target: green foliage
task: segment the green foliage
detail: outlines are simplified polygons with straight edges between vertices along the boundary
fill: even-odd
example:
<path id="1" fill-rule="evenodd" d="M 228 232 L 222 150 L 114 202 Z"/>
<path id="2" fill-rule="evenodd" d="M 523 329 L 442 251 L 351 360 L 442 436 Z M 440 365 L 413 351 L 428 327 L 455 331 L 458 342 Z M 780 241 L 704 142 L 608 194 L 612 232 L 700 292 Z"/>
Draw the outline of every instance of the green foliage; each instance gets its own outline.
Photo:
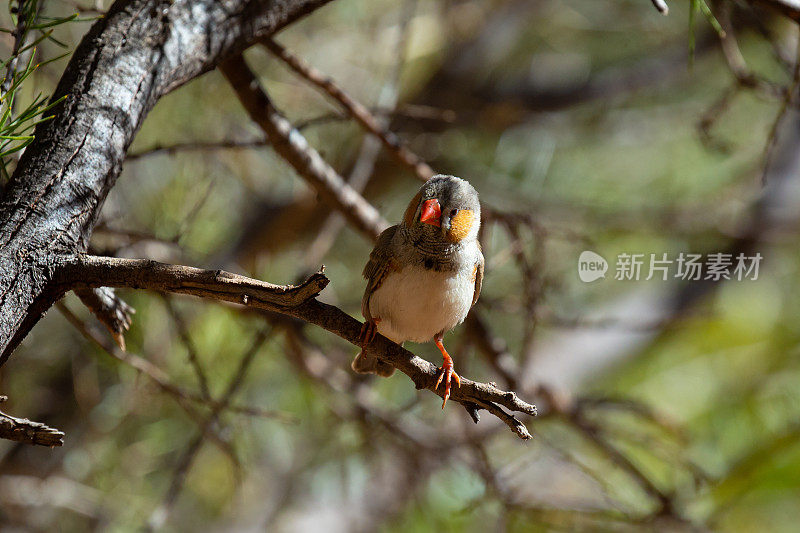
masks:
<path id="1" fill-rule="evenodd" d="M 690 0 L 689 19 L 689 50 L 690 64 L 693 64 L 695 53 L 695 18 L 698 11 L 700 11 L 718 35 L 723 36 L 726 34 L 705 0 Z"/>
<path id="2" fill-rule="evenodd" d="M 30 144 L 34 138 L 32 131 L 40 123 L 53 118 L 45 114 L 64 99 L 64 97 L 48 102 L 48 97 L 40 93 L 33 97 L 20 112 L 15 109 L 24 98 L 21 94 L 23 85 L 33 73 L 48 63 L 58 60 L 68 54 L 37 62 L 38 45 L 45 41 L 50 41 L 61 47 L 68 47 L 52 36 L 56 27 L 77 19 L 78 14 L 56 18 L 42 16 L 40 12 L 41 4 L 40 0 L 23 0 L 18 2 L 9 2 L 9 10 L 12 27 L 0 27 L 0 32 L 7 33 L 13 37 L 14 43 L 11 55 L 0 63 L 0 67 L 6 71 L 0 84 L 0 126 L 0 176 L 6 181 L 10 176 L 9 168 L 13 165 L 13 156 Z"/>

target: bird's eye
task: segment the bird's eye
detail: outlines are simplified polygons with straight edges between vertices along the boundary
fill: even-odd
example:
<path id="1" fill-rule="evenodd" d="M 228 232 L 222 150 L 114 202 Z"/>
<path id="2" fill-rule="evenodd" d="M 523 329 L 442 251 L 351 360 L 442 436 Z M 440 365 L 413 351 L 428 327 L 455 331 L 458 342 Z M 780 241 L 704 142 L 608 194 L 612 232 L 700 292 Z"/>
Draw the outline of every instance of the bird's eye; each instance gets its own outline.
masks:
<path id="1" fill-rule="evenodd" d="M 450 212 L 450 216 L 451 218 L 455 216 L 457 214 L 458 210 L 459 209 L 452 209 Z"/>

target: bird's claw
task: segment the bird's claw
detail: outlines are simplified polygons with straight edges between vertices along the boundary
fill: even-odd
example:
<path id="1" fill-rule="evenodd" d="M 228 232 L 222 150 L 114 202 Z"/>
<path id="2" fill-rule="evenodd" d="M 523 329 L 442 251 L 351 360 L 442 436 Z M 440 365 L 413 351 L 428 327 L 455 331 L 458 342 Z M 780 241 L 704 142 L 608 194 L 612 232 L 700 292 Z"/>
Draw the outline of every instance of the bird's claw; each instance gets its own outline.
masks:
<path id="1" fill-rule="evenodd" d="M 361 331 L 359 337 L 362 343 L 362 347 L 367 345 L 371 343 L 374 339 L 377 334 L 377 325 L 380 321 L 380 319 L 371 319 L 364 322 L 362 326 Z"/>
<path id="2" fill-rule="evenodd" d="M 452 362 L 446 360 L 441 368 L 437 381 L 435 389 L 438 389 L 440 384 L 444 381 L 445 389 L 443 399 L 442 410 L 444 408 L 450 396 L 451 380 L 453 377 L 460 389 L 460 376 L 454 371 Z"/>

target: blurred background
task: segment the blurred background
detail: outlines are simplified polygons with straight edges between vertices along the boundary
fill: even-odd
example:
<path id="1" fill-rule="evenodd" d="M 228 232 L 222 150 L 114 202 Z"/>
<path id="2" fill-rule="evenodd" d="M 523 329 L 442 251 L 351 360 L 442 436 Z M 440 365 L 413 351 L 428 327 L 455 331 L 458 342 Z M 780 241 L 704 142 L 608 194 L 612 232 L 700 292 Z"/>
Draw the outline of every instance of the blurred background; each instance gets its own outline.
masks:
<path id="1" fill-rule="evenodd" d="M 10 397 L 3 410 L 57 427 L 66 433 L 64 447 L 50 449 L 0 441 L 0 530 L 130 530 L 419 531 L 644 530 L 792 531 L 800 518 L 800 375 L 797 226 L 800 120 L 796 111 L 797 24 L 748 2 L 708 2 L 712 18 L 695 2 L 673 0 L 666 18 L 647 0 L 337 0 L 277 35 L 276 41 L 321 71 L 368 108 L 437 171 L 467 178 L 478 190 L 487 212 L 481 237 L 487 262 L 482 296 L 470 319 L 446 338 L 460 375 L 513 390 L 539 407 L 540 417 L 523 419 L 534 439 L 524 443 L 486 413 L 476 426 L 457 403 L 440 410 L 440 399 L 398 373 L 388 379 L 358 376 L 348 366 L 357 348 L 313 326 L 188 297 L 122 290 L 118 294 L 136 309 L 124 354 L 113 347 L 109 334 L 71 293 L 40 322 L 0 372 L 0 392 Z M 271 148 L 216 70 L 163 97 L 145 121 L 91 238 L 94 252 L 230 270 L 276 283 L 295 283 L 324 264 L 331 282 L 320 298 L 360 318 L 361 272 L 373 243 L 340 220 Z M 421 183 L 328 98 L 261 46 L 244 54 L 276 105 L 339 173 L 350 181 L 393 224 Z M 615 259 L 622 253 L 677 257 L 679 253 L 763 255 L 757 281 L 616 280 Z M 42 17 L 81 15 L 53 32 L 65 49 L 46 39 L 36 49 L 41 61 L 72 50 L 109 2 L 93 5 L 51 0 L 43 4 Z M 38 68 L 20 90 L 20 103 L 53 91 L 67 58 Z M 578 257 L 586 249 L 610 261 L 606 278 L 585 284 L 578 277 Z M 438 365 L 441 361 L 435 346 L 409 343 L 405 347 Z M 215 410 L 202 401 L 230 394 L 231 408 Z M 2 33 L 2 58 L 10 57 L 12 40 Z M 14 26 L 6 9 L 1 26 Z"/>

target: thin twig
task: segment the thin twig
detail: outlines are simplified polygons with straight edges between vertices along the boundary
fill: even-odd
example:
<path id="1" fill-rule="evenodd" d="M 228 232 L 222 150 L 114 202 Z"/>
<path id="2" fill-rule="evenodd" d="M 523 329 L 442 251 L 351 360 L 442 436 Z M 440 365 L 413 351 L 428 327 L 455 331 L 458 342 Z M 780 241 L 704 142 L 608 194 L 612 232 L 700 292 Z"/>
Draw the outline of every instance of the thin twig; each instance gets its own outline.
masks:
<path id="1" fill-rule="evenodd" d="M 768 169 L 772 160 L 774 150 L 777 143 L 778 131 L 793 101 L 798 98 L 798 89 L 800 89 L 800 39 L 797 45 L 791 86 L 787 91 L 779 111 L 771 127 L 764 150 L 761 178 L 761 184 L 766 185 Z"/>
<path id="2" fill-rule="evenodd" d="M 280 155 L 330 204 L 338 209 L 360 231 L 373 238 L 389 225 L 373 206 L 347 184 L 344 180 L 320 155 L 307 141 L 276 109 L 243 58 L 239 55 L 225 61 L 219 67 L 254 122 L 258 124 L 267 136 L 276 152 Z"/>
<path id="3" fill-rule="evenodd" d="M 136 311 L 116 294 L 113 290 L 107 287 L 101 287 L 92 289 L 78 289 L 74 291 L 81 301 L 109 331 L 117 344 L 123 352 L 126 348 L 124 333 L 129 329 L 132 322 L 132 316 Z"/>
<path id="4" fill-rule="evenodd" d="M 265 139 L 252 139 L 254 140 L 240 141 L 227 140 L 212 142 L 214 141 L 196 141 L 166 145 L 157 145 L 146 150 L 138 152 L 131 153 L 126 156 L 126 161 L 132 161 L 159 155 L 173 155 L 183 152 L 199 152 L 229 149 L 237 150 L 244 149 L 263 148 L 269 146 L 269 142 Z"/>
<path id="5" fill-rule="evenodd" d="M 134 161 L 160 155 L 173 155 L 186 152 L 208 152 L 220 150 L 242 150 L 266 148 L 271 145 L 267 139 L 253 139 L 242 141 L 231 140 L 211 141 L 194 141 L 177 143 L 169 145 L 157 145 L 142 151 L 130 153 L 126 156 L 126 161 Z M 456 112 L 450 109 L 443 109 L 425 105 L 405 104 L 397 108 L 389 106 L 379 106 L 368 108 L 369 112 L 383 121 L 399 117 L 417 120 L 424 120 L 448 123 L 454 123 L 457 118 Z M 352 116 L 339 113 L 325 113 L 310 118 L 297 121 L 295 125 L 297 130 L 302 131 L 310 127 L 347 120 L 351 120 Z"/>
<path id="6" fill-rule="evenodd" d="M 400 117 L 415 120 L 425 120 L 448 123 L 456 122 L 457 115 L 454 110 L 416 104 L 404 104 L 396 108 L 382 105 L 367 108 L 370 113 L 376 117 L 385 121 Z M 338 112 L 331 112 L 318 115 L 310 118 L 296 121 L 296 128 L 301 131 L 309 127 L 344 121 L 353 119 L 351 115 Z"/>
<path id="7" fill-rule="evenodd" d="M 56 306 L 69 323 L 75 327 L 82 336 L 99 347 L 113 358 L 133 368 L 148 378 L 161 390 L 174 398 L 176 402 L 189 416 L 199 424 L 203 423 L 204 418 L 193 404 L 207 405 L 214 409 L 218 404 L 214 399 L 206 399 L 199 395 L 175 385 L 164 371 L 146 359 L 134 354 L 120 350 L 115 344 L 109 342 L 100 332 L 95 330 L 81 320 L 62 302 L 56 302 Z M 276 419 L 286 423 L 295 423 L 296 419 L 288 414 L 276 411 L 264 410 L 247 406 L 227 406 L 228 410 L 245 415 Z M 214 432 L 210 437 L 227 456 L 232 453 L 228 442 L 223 438 Z"/>
<path id="8" fill-rule="evenodd" d="M 401 24 L 397 46 L 396 60 L 391 73 L 384 85 L 378 99 L 378 105 L 385 108 L 392 109 L 397 105 L 399 80 L 402 69 L 405 62 L 408 33 L 411 19 L 416 8 L 416 1 L 405 3 L 402 15 Z M 322 225 L 317 235 L 309 247 L 304 259 L 306 272 L 322 263 L 323 259 L 335 242 L 337 237 L 345 226 L 346 220 L 339 212 L 331 212 Z M 359 152 L 348 178 L 347 183 L 360 194 L 367 185 L 371 179 L 380 150 L 380 140 L 373 135 L 364 135 Z M 384 114 L 377 119 L 381 128 L 386 128 L 389 122 L 388 115 Z"/>
<path id="9" fill-rule="evenodd" d="M 723 31 L 717 33 L 725 61 L 738 84 L 741 88 L 755 90 L 767 97 L 780 99 L 784 98 L 786 90 L 782 87 L 758 76 L 748 66 L 740 49 L 733 25 L 731 21 L 730 11 L 733 5 L 728 2 L 723 2 L 717 12 L 716 17 Z"/>
<path id="10" fill-rule="evenodd" d="M 507 344 L 500 338 L 493 335 L 485 321 L 474 307 L 466 319 L 466 327 L 465 331 L 475 346 L 484 356 L 491 366 L 503 379 L 506 384 L 513 389 L 517 386 L 519 369 L 513 357 L 508 350 Z"/>
<path id="11" fill-rule="evenodd" d="M 337 101 L 345 111 L 367 130 L 381 140 L 382 143 L 399 162 L 410 169 L 420 180 L 425 181 L 437 173 L 417 155 L 407 148 L 402 141 L 373 115 L 368 108 L 351 97 L 329 77 L 307 64 L 270 38 L 264 38 L 261 42 L 267 49 L 284 62 L 294 71 Z"/>
<path id="12" fill-rule="evenodd" d="M 199 359 L 198 351 L 192 339 L 187 325 L 183 317 L 173 304 L 170 299 L 164 294 L 164 301 L 166 308 L 177 328 L 178 334 L 186 349 L 189 362 L 195 374 L 200 388 L 201 394 L 204 399 L 211 399 L 211 394 L 207 375 Z"/>
<path id="13" fill-rule="evenodd" d="M 166 522 L 177 498 L 183 488 L 188 474 L 195 459 L 212 427 L 219 419 L 222 412 L 229 404 L 233 396 L 243 383 L 246 374 L 259 350 L 268 336 L 268 332 L 262 329 L 257 334 L 254 340 L 241 358 L 237 370 L 231 378 L 226 389 L 202 425 L 198 434 L 184 451 L 173 474 L 170 486 L 161 504 L 153 511 L 148 522 L 148 528 L 152 530 L 160 530 Z"/>
<path id="14" fill-rule="evenodd" d="M 579 410 L 576 410 L 569 419 L 579 431 L 616 465 L 628 474 L 645 492 L 658 501 L 659 505 L 658 513 L 673 514 L 673 502 L 671 497 L 662 491 L 626 456 L 619 451 L 603 437 L 599 429 L 592 423 L 584 418 Z"/>
<path id="15" fill-rule="evenodd" d="M 17 418 L 0 411 L 0 438 L 27 444 L 31 444 L 52 447 L 63 445 L 65 434 L 59 430 L 48 426 L 42 423 L 33 421 L 23 418 Z M 4 396 L 0 398 L 7 399 Z"/>

